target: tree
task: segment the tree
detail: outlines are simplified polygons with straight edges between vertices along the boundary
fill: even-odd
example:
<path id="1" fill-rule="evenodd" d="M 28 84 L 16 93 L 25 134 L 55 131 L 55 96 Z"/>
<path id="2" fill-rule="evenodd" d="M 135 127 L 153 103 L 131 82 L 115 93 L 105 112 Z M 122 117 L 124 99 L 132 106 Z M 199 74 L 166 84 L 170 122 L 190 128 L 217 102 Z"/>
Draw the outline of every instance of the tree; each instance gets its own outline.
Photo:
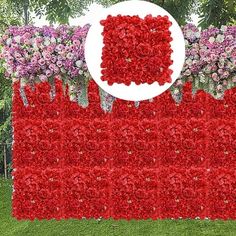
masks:
<path id="1" fill-rule="evenodd" d="M 152 0 L 149 2 L 152 2 L 160 6 L 169 12 L 176 20 L 180 25 L 183 25 L 187 23 L 191 18 L 192 13 L 193 13 L 197 12 L 196 7 L 196 0 L 184 0 L 186 1 L 178 0 Z"/>
<path id="2" fill-rule="evenodd" d="M 22 23 L 23 22 L 21 17 L 19 16 L 22 14 L 18 14 L 15 10 L 14 7 L 10 6 L 12 5 L 8 3 L 10 2 L 6 0 L 0 0 L 0 34 L 5 31 L 6 27 L 7 28 L 11 25 L 21 25 Z"/>
<path id="3" fill-rule="evenodd" d="M 198 12 L 199 16 L 200 14 L 201 20 L 199 25 L 203 28 L 207 28 L 210 25 L 215 25 L 213 26 L 219 27 L 222 25 L 232 24 L 236 22 L 236 5 L 234 0 L 200 0 L 199 5 Z"/>
<path id="4" fill-rule="evenodd" d="M 69 18 L 71 17 L 75 17 L 82 14 L 83 12 L 93 1 L 91 0 L 76 1 L 70 0 L 10 0 L 9 3 L 16 12 L 21 15 L 24 19 L 24 24 L 26 25 L 29 23 L 30 19 L 30 14 L 34 13 L 36 16 L 40 17 L 45 15 L 50 24 L 54 23 L 67 24 L 68 24 Z"/>
<path id="5" fill-rule="evenodd" d="M 177 21 L 180 25 L 182 25 L 186 23 L 186 22 L 190 20 L 190 17 L 192 13 L 196 13 L 197 11 L 196 6 L 197 6 L 196 2 L 198 1 L 196 0 L 150 0 L 148 1 L 151 2 L 160 6 L 169 12 Z M 94 0 L 96 1 L 93 1 L 106 6 L 120 2 L 122 2 L 122 0 Z"/>

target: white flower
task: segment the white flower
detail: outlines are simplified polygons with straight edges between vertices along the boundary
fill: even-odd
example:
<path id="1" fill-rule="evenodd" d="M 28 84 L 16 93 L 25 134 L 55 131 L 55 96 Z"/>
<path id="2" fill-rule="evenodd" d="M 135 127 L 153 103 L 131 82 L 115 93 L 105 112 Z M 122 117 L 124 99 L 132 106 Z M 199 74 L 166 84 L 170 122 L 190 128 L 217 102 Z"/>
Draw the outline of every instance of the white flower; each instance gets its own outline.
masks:
<path id="1" fill-rule="evenodd" d="M 61 42 L 61 38 L 57 38 L 57 42 L 61 43 L 59 42 Z"/>
<path id="2" fill-rule="evenodd" d="M 222 43 L 224 40 L 224 35 L 219 34 L 218 36 L 217 34 L 216 41 L 217 42 L 218 42 Z"/>
<path id="3" fill-rule="evenodd" d="M 66 57 L 71 60 L 74 58 L 74 54 L 69 52 Z"/>
<path id="4" fill-rule="evenodd" d="M 79 61 L 75 61 L 77 62 L 75 63 L 78 68 L 80 68 L 82 66 L 83 62 L 82 60 L 77 60 Z"/>
<path id="5" fill-rule="evenodd" d="M 85 77 L 88 78 L 90 75 L 88 72 L 84 72 Z"/>
<path id="6" fill-rule="evenodd" d="M 45 40 L 44 43 L 45 46 L 49 46 L 50 45 L 50 41 L 49 40 Z"/>
<path id="7" fill-rule="evenodd" d="M 79 74 L 82 75 L 83 74 L 83 70 L 79 70 Z"/>
<path id="8" fill-rule="evenodd" d="M 15 42 L 19 44 L 20 42 L 21 37 L 19 35 L 14 37 Z"/>
<path id="9" fill-rule="evenodd" d="M 192 60 L 188 58 L 186 61 L 187 66 L 188 65 L 192 65 Z"/>
<path id="10" fill-rule="evenodd" d="M 222 25 L 220 29 L 220 30 L 224 32 L 225 31 L 227 30 L 227 26 L 223 25 Z"/>
<path id="11" fill-rule="evenodd" d="M 189 30 L 186 34 L 187 37 L 189 38 L 191 36 L 192 32 L 190 31 Z"/>
<path id="12" fill-rule="evenodd" d="M 38 51 L 39 49 L 36 43 L 34 42 L 32 45 L 35 51 Z"/>
<path id="13" fill-rule="evenodd" d="M 54 43 L 56 42 L 56 39 L 53 37 L 51 37 L 51 42 Z"/>
<path id="14" fill-rule="evenodd" d="M 195 35 L 198 39 L 200 36 L 200 32 L 196 32 Z"/>
<path id="15" fill-rule="evenodd" d="M 179 94 L 179 90 L 177 89 L 175 89 L 174 92 L 175 95 Z"/>
<path id="16" fill-rule="evenodd" d="M 188 39 L 187 41 L 185 38 L 185 44 L 186 46 L 189 45 Z"/>
<path id="17" fill-rule="evenodd" d="M 10 45 L 12 43 L 12 39 L 10 38 L 8 38 L 6 42 L 7 45 Z"/>
<path id="18" fill-rule="evenodd" d="M 210 37 L 209 40 L 210 44 L 211 43 L 215 42 L 215 38 L 214 37 Z"/>

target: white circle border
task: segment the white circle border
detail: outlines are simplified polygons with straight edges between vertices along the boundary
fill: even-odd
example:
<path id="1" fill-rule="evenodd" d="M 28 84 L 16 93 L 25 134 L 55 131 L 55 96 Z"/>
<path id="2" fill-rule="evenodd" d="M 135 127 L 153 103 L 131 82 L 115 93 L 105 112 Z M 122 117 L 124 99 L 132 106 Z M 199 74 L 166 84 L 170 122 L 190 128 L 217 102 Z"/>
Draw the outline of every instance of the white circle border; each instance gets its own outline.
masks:
<path id="1" fill-rule="evenodd" d="M 159 6 L 149 2 L 137 0 L 129 0 L 131 1 L 126 1 L 115 4 L 108 8 L 105 8 L 94 15 L 91 25 L 86 38 L 85 47 L 85 59 L 90 73 L 95 82 L 105 91 L 117 98 L 118 98 L 130 101 L 141 101 L 150 99 L 159 95 L 168 89 L 175 81 L 179 77 L 185 60 L 185 43 L 182 31 L 175 19 L 165 10 Z M 163 16 L 167 15 L 172 23 L 170 27 L 171 35 L 173 39 L 170 44 L 173 51 L 170 58 L 173 60 L 173 64 L 169 68 L 173 70 L 171 77 L 173 82 L 167 83 L 161 86 L 156 81 L 150 85 L 146 83 L 137 85 L 133 82 L 128 86 L 124 84 L 119 84 L 115 83 L 111 86 L 105 81 L 101 81 L 101 65 L 102 59 L 103 37 L 102 38 L 103 27 L 100 23 L 100 20 L 106 19 L 107 15 L 117 16 L 118 14 L 125 15 L 137 15 L 142 18 L 149 14 L 155 16 L 159 15 Z"/>

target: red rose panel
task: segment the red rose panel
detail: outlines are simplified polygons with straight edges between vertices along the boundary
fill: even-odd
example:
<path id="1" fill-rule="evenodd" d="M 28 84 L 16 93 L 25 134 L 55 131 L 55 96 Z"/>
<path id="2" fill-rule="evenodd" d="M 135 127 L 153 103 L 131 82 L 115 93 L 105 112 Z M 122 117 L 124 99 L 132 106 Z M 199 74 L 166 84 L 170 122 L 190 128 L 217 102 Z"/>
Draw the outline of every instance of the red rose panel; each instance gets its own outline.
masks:
<path id="1" fill-rule="evenodd" d="M 161 85 L 171 82 L 171 78 L 172 70 L 169 68 L 172 63 L 171 56 L 172 51 L 170 42 L 172 41 L 171 33 L 169 29 L 172 23 L 169 20 L 168 16 L 161 16 L 153 17 L 149 14 L 143 19 L 137 16 L 109 16 L 100 22 L 103 27 L 103 40 L 104 46 L 102 50 L 102 61 L 101 65 L 102 71 L 102 75 L 101 79 L 111 85 L 114 83 L 123 83 L 129 86 L 132 81 L 137 84 L 146 83 L 150 84 L 157 82 Z"/>
<path id="2" fill-rule="evenodd" d="M 94 82 L 90 82 L 89 89 L 90 106 L 84 109 L 63 95 L 62 84 L 59 80 L 55 83 L 57 92 L 55 100 L 51 102 L 49 96 L 49 83 L 41 83 L 36 86 L 36 92 L 26 87 L 26 93 L 29 100 L 30 106 L 24 107 L 19 92 L 19 84 L 14 83 L 13 114 L 14 140 L 13 147 L 14 186 L 13 199 L 13 215 L 18 219 L 52 219 L 85 218 L 144 219 L 187 218 L 236 219 L 236 141 L 236 102 L 235 98 L 236 88 L 226 92 L 225 99 L 220 101 L 215 100 L 209 95 L 201 91 L 192 97 L 190 83 L 185 86 L 184 97 L 181 104 L 176 104 L 168 91 L 155 98 L 153 102 L 143 101 L 137 109 L 133 103 L 121 100 L 116 100 L 112 113 L 104 113 L 100 107 L 98 89 Z"/>

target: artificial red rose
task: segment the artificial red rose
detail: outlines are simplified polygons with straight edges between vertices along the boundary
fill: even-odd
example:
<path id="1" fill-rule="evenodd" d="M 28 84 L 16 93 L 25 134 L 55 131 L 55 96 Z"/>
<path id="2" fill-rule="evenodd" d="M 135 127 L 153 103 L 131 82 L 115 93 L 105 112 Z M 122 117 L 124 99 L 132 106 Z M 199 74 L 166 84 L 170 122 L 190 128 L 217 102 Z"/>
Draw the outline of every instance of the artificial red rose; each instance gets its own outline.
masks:
<path id="1" fill-rule="evenodd" d="M 102 53 L 102 58 L 101 69 L 102 74 L 101 79 L 108 82 L 109 86 L 115 83 L 122 83 L 129 85 L 132 81 L 137 84 L 146 83 L 151 84 L 156 81 L 161 85 L 171 82 L 171 77 L 172 71 L 168 68 L 173 62 L 171 59 L 171 55 L 172 51 L 170 43 L 172 39 L 170 35 L 171 35 L 169 28 L 171 24 L 168 18 L 159 16 L 156 17 L 148 16 L 142 19 L 137 16 L 123 16 L 120 15 L 116 16 L 108 16 L 106 20 L 101 20 L 101 25 L 104 26 L 103 34 L 103 41 L 104 45 Z"/>
<path id="2" fill-rule="evenodd" d="M 18 219 L 38 219 L 97 218 L 136 219 L 185 218 L 236 219 L 236 205 L 234 200 L 236 195 L 235 149 L 236 143 L 236 128 L 234 112 L 235 107 L 231 97 L 232 93 L 226 93 L 225 100 L 214 102 L 210 97 L 203 93 L 199 93 L 193 98 L 190 92 L 191 87 L 187 86 L 186 97 L 179 106 L 174 103 L 169 92 L 166 92 L 151 102 L 143 100 L 137 108 L 132 102 L 117 100 L 111 113 L 105 114 L 100 107 L 98 90 L 93 81 L 89 86 L 90 106 L 86 109 L 81 109 L 61 93 L 56 102 L 45 105 L 36 103 L 39 92 L 48 91 L 48 85 L 44 84 L 34 94 L 29 91 L 31 104 L 35 107 L 23 107 L 17 86 L 13 87 L 15 95 L 13 102 L 13 129 L 14 133 L 13 152 L 13 165 L 14 187 L 12 208 L 14 217 Z M 227 109 L 231 109 L 228 115 Z"/>
<path id="3" fill-rule="evenodd" d="M 148 56 L 152 53 L 152 49 L 150 45 L 146 43 L 142 43 L 138 44 L 138 45 L 136 49 L 137 51 L 137 55 L 142 58 L 144 56 Z"/>

